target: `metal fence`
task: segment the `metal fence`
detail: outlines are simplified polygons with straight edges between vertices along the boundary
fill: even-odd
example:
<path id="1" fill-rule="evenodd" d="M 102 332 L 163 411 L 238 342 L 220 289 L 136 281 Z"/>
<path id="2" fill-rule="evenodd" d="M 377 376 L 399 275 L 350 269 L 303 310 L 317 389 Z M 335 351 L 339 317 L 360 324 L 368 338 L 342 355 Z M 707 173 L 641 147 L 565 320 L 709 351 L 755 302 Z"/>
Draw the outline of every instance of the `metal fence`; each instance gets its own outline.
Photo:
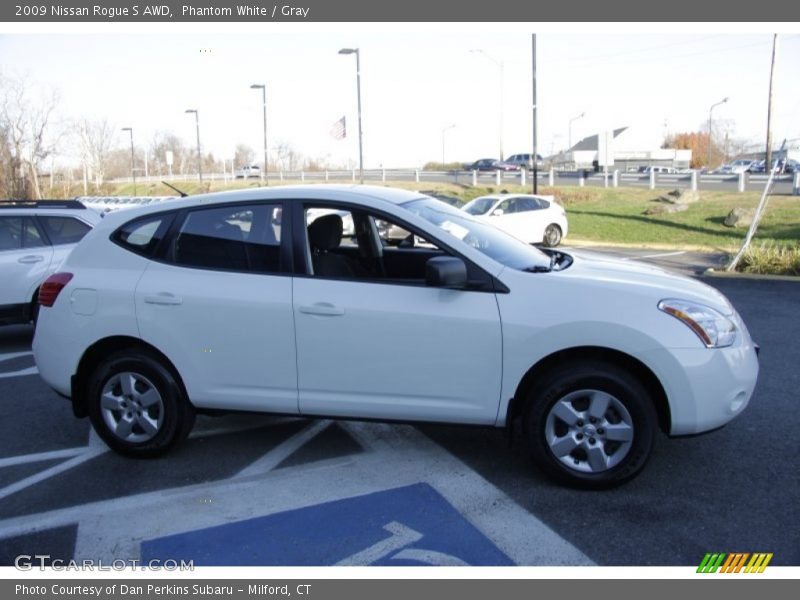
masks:
<path id="1" fill-rule="evenodd" d="M 743 173 L 735 174 L 712 174 L 693 171 L 672 174 L 651 172 L 647 174 L 622 172 L 618 170 L 605 172 L 579 171 L 558 171 L 552 169 L 537 172 L 539 183 L 550 187 L 565 186 L 636 187 L 653 189 L 670 188 L 697 190 L 719 190 L 744 192 L 763 189 L 769 175 Z M 528 185 L 533 175 L 525 171 L 493 171 L 489 172 L 467 171 L 431 171 L 407 169 L 371 169 L 364 171 L 363 178 L 366 183 L 411 182 L 451 183 L 468 186 L 505 185 Z M 308 170 L 268 172 L 268 183 L 299 182 L 319 183 L 324 182 L 359 182 L 358 170 L 341 170 L 309 171 Z M 774 193 L 800 195 L 800 173 L 781 175 L 774 177 Z M 171 182 L 197 180 L 197 175 L 160 176 L 136 177 L 138 183 L 166 181 Z M 236 181 L 229 173 L 212 173 L 203 175 L 203 181 Z M 116 183 L 131 183 L 133 178 L 119 178 L 111 180 Z M 263 178 L 239 179 L 239 181 L 264 182 Z"/>

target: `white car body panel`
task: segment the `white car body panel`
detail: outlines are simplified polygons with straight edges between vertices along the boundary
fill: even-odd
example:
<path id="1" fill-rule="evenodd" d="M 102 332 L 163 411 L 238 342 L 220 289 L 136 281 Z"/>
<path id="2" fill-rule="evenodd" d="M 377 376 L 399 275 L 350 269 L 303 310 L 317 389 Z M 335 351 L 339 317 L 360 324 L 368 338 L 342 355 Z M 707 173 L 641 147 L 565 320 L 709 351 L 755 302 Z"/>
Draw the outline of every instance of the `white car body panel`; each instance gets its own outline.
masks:
<path id="1" fill-rule="evenodd" d="M 136 288 L 136 312 L 141 338 L 167 354 L 182 375 L 189 395 L 197 407 L 297 413 L 297 380 L 292 313 L 291 277 L 250 273 L 238 273 L 191 268 L 150 261 Z"/>
<path id="2" fill-rule="evenodd" d="M 298 375 L 301 413 L 365 418 L 449 421 L 457 413 L 462 423 L 494 424 L 499 399 L 502 364 L 500 319 L 495 294 L 388 284 L 306 278 L 294 278 L 294 305 L 297 342 Z"/>
<path id="3" fill-rule="evenodd" d="M 38 286 L 52 273 L 51 266 L 53 259 L 54 251 L 52 246 L 41 246 L 43 247 L 8 250 L 0 251 L 0 272 L 3 282 L 0 286 L 0 306 L 5 305 L 20 304 L 30 302 Z"/>
<path id="4" fill-rule="evenodd" d="M 75 247 L 75 243 L 64 244 L 60 244 L 5 250 L 0 250 L 0 307 L 30 303 L 42 282 L 55 272 Z M 101 218 L 88 209 L 64 209 L 40 207 L 4 209 L 0 215 L 10 217 L 32 217 L 37 216 L 48 217 L 73 218 L 92 228 Z"/>

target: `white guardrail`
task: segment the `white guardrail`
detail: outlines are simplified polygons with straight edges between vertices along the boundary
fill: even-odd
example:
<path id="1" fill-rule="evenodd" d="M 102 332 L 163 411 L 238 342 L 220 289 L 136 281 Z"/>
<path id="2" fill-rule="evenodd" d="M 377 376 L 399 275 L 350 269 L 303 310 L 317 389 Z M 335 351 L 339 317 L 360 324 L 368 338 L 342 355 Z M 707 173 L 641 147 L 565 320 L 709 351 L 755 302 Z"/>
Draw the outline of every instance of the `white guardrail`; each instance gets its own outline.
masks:
<path id="1" fill-rule="evenodd" d="M 749 184 L 762 186 L 768 179 L 768 175 L 742 173 L 738 174 L 713 174 L 691 171 L 680 173 L 652 173 L 646 174 L 622 172 L 618 170 L 605 172 L 582 171 L 557 171 L 550 169 L 538 171 L 538 178 L 549 186 L 566 185 L 584 186 L 588 183 L 608 187 L 630 186 L 655 188 L 676 186 L 696 190 L 700 188 L 713 189 L 726 184 L 735 186 L 740 193 L 746 191 Z M 488 178 L 500 186 L 503 182 L 525 185 L 533 175 L 525 171 L 431 171 L 408 169 L 370 169 L 363 172 L 364 181 L 375 182 L 399 181 L 432 182 L 449 181 L 455 183 L 477 186 L 479 182 L 485 183 Z M 268 182 L 298 181 L 305 182 L 359 182 L 359 170 L 336 170 L 314 171 L 297 170 L 293 171 L 272 171 L 268 173 Z M 198 174 L 175 174 L 163 176 L 153 175 L 135 178 L 137 183 L 196 181 Z M 775 183 L 783 182 L 790 183 L 793 195 L 800 195 L 800 173 L 775 176 Z M 243 179 L 232 177 L 230 173 L 203 173 L 203 181 L 234 181 Z M 115 183 L 133 183 L 131 176 L 108 180 Z M 256 182 L 264 180 L 259 176 L 242 180 Z"/>

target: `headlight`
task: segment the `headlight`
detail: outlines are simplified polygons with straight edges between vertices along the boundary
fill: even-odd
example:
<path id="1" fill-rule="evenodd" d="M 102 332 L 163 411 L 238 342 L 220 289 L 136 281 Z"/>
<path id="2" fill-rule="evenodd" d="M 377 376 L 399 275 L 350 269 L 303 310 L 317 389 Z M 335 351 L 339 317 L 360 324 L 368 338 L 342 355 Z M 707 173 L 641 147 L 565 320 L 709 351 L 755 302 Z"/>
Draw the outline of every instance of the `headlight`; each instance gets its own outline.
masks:
<path id="1" fill-rule="evenodd" d="M 736 338 L 736 327 L 732 320 L 712 308 L 689 301 L 674 299 L 665 299 L 658 303 L 658 308 L 664 312 L 678 319 L 688 326 L 701 340 L 708 348 L 729 346 L 733 344 Z"/>

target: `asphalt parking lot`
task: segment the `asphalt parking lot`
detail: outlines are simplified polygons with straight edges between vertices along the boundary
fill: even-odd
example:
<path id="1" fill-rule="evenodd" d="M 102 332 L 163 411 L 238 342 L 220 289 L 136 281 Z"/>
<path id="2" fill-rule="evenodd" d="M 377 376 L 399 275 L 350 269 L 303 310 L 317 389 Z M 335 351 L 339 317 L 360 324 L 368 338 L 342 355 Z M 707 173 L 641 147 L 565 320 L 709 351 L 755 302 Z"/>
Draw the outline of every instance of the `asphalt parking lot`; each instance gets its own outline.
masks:
<path id="1" fill-rule="evenodd" d="M 109 452 L 91 431 L 87 421 L 74 419 L 69 405 L 39 380 L 30 352 L 31 326 L 0 328 L 0 565 L 10 565 L 18 554 L 48 554 L 55 559 L 193 559 L 196 565 L 339 565 L 358 564 L 397 565 L 697 565 L 706 552 L 773 552 L 772 565 L 800 565 L 800 471 L 795 462 L 799 452 L 800 326 L 800 282 L 715 278 L 705 280 L 725 293 L 742 314 L 755 340 L 761 345 L 761 371 L 755 396 L 745 413 L 722 430 L 687 440 L 659 439 L 650 463 L 635 481 L 607 492 L 586 492 L 556 487 L 536 471 L 526 456 L 523 444 L 503 431 L 470 427 L 393 425 L 241 415 L 199 418 L 191 439 L 162 460 L 134 461 Z"/>

